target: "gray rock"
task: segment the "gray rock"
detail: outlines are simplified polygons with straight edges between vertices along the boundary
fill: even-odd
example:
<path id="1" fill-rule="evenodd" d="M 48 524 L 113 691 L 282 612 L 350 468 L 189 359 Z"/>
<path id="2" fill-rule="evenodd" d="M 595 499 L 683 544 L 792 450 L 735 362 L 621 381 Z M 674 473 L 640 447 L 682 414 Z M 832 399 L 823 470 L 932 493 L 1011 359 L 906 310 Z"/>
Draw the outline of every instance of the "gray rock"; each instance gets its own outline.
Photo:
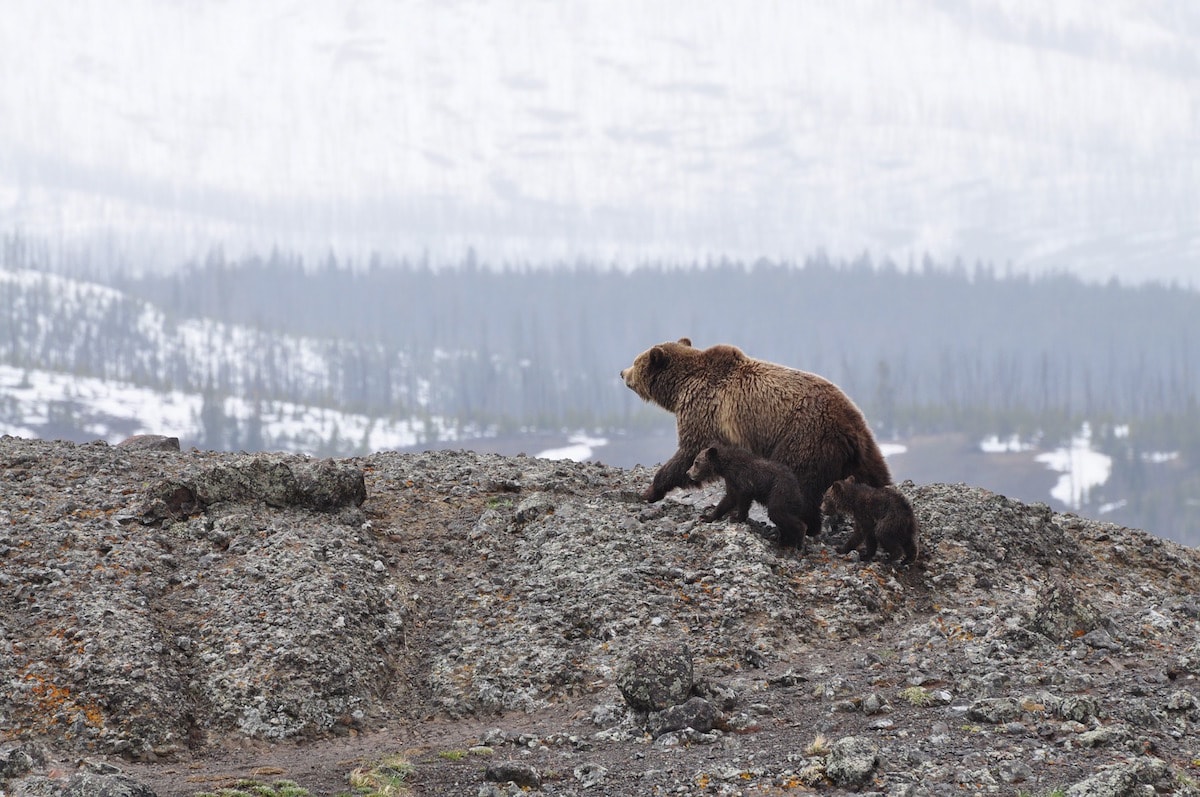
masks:
<path id="1" fill-rule="evenodd" d="M 600 764 L 590 763 L 586 763 L 577 767 L 573 771 L 573 776 L 579 783 L 582 788 L 587 789 L 595 787 L 603 784 L 608 773 L 608 769 Z"/>
<path id="2" fill-rule="evenodd" d="M 542 781 L 541 775 L 533 766 L 525 762 L 515 761 L 503 761 L 490 764 L 486 768 L 484 776 L 486 780 L 500 783 L 511 782 L 521 787 L 540 788 Z"/>
<path id="3" fill-rule="evenodd" d="M 1170 767 L 1162 760 L 1151 757 L 1142 757 L 1133 762 L 1114 765 L 1068 787 L 1065 793 L 1070 797 L 1126 797 L 1134 792 L 1135 787 L 1139 785 L 1154 785 L 1169 777 Z"/>
<path id="4" fill-rule="evenodd" d="M 1079 744 L 1086 747 L 1096 747 L 1114 744 L 1131 738 L 1132 734 L 1129 728 L 1123 725 L 1105 726 L 1081 733 L 1078 738 Z"/>
<path id="5" fill-rule="evenodd" d="M 691 693 L 693 682 L 693 667 L 691 651 L 684 642 L 643 645 L 631 651 L 617 679 L 617 685 L 626 702 L 637 711 L 658 711 L 685 702 Z"/>
<path id="6" fill-rule="evenodd" d="M 1022 709 L 1020 704 L 1016 699 L 1008 698 L 986 698 L 977 701 L 970 705 L 967 712 L 967 717 L 971 720 L 993 724 L 998 724 L 1017 719 L 1021 715 Z"/>
<path id="7" fill-rule="evenodd" d="M 1052 583 L 1045 588 L 1038 598 L 1036 611 L 1029 623 L 1030 628 L 1056 642 L 1065 642 L 1082 635 L 1098 627 L 1100 619 L 1099 613 L 1089 602 L 1068 586 L 1058 583 Z"/>
<path id="8" fill-rule="evenodd" d="M 865 737 L 850 736 L 841 738 L 831 743 L 825 764 L 825 772 L 836 785 L 848 788 L 860 788 L 870 780 L 878 763 L 879 748 L 874 742 Z"/>
<path id="9" fill-rule="evenodd" d="M 180 443 L 178 438 L 152 434 L 143 434 L 129 437 L 117 444 L 118 448 L 129 450 L 162 451 L 180 451 Z"/>
<path id="10" fill-rule="evenodd" d="M 1055 713 L 1064 719 L 1082 723 L 1100 716 L 1100 706 L 1096 698 L 1086 695 L 1075 695 L 1062 699 L 1055 710 Z"/>
<path id="11" fill-rule="evenodd" d="M 295 457 L 259 455 L 251 457 L 241 456 L 231 462 L 218 464 L 180 479 L 166 479 L 153 486 L 145 497 L 142 513 L 144 522 L 153 522 L 161 519 L 187 517 L 216 504 L 261 503 L 273 508 L 298 507 L 329 511 L 362 504 L 366 496 L 365 480 L 361 469 L 329 460 L 314 463 Z"/>
<path id="12" fill-rule="evenodd" d="M 1169 711 L 1177 712 L 1190 710 L 1196 708 L 1200 703 L 1192 693 L 1181 690 L 1176 690 L 1169 695 L 1165 703 L 1165 708 Z"/>
<path id="13" fill-rule="evenodd" d="M 0 746 L 0 781 L 10 778 L 18 778 L 30 772 L 35 768 L 40 768 L 46 766 L 47 754 L 45 749 L 41 744 L 29 743 L 15 744 L 9 743 Z"/>
<path id="14" fill-rule="evenodd" d="M 62 797 L 156 797 L 155 792 L 143 784 L 122 775 L 98 774 L 87 772 L 79 772 L 72 775 L 62 793 Z"/>
<path id="15" fill-rule="evenodd" d="M 1000 764 L 998 768 L 998 773 L 1000 778 L 1003 782 L 1008 784 L 1021 783 L 1028 781 L 1032 776 L 1032 769 L 1025 761 L 1017 759 L 1005 761 Z"/>
<path id="16" fill-rule="evenodd" d="M 364 475 L 361 469 L 335 460 L 325 459 L 317 462 L 301 463 L 292 467 L 297 489 L 296 503 L 300 506 L 321 511 L 333 511 L 348 507 L 359 507 L 366 499 L 366 491 Z"/>
<path id="17" fill-rule="evenodd" d="M 717 718 L 717 711 L 706 699 L 698 697 L 692 697 L 685 702 L 651 714 L 648 718 L 647 731 L 656 739 L 665 733 L 690 728 L 700 733 L 706 733 L 712 729 Z"/>

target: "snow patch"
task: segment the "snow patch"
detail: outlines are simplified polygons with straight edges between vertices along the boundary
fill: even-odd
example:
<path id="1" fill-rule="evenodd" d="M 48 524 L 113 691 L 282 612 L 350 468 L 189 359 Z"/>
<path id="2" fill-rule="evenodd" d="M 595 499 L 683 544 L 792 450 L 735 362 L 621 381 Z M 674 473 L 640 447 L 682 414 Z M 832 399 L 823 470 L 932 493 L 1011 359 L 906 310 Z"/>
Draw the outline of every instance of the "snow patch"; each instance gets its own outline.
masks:
<path id="1" fill-rule="evenodd" d="M 1073 510 L 1081 509 L 1089 490 L 1105 483 L 1111 474 L 1112 458 L 1091 448 L 1091 425 L 1085 422 L 1079 434 L 1073 437 L 1069 446 L 1035 456 L 1036 461 L 1043 463 L 1050 469 L 1062 474 L 1056 484 L 1051 490 L 1051 496 Z"/>
<path id="2" fill-rule="evenodd" d="M 1031 444 L 1022 442 L 1016 434 L 1003 439 L 996 435 L 991 435 L 983 439 L 978 446 L 985 453 L 1016 453 L 1030 451 L 1035 447 Z"/>
<path id="3" fill-rule="evenodd" d="M 551 459 L 563 459 L 581 462 L 592 457 L 595 448 L 603 446 L 609 442 L 606 438 L 595 438 L 579 433 L 569 437 L 567 446 L 543 450 L 536 455 L 538 458 Z"/>

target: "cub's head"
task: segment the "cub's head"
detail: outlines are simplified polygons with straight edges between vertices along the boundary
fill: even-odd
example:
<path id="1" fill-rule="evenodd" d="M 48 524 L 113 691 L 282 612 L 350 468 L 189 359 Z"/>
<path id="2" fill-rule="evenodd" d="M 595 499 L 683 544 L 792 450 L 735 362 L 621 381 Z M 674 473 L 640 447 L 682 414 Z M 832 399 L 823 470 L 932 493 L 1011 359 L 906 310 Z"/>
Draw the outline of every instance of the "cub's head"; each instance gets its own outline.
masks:
<path id="1" fill-rule="evenodd" d="M 842 480 L 834 482 L 828 487 L 823 496 L 820 509 L 822 514 L 829 515 L 840 514 L 848 511 L 850 504 L 849 494 L 855 482 L 853 475 Z"/>
<path id="2" fill-rule="evenodd" d="M 699 353 L 688 338 L 682 338 L 678 341 L 659 344 L 639 354 L 630 367 L 621 370 L 620 375 L 626 386 L 644 400 L 653 402 L 670 411 L 674 411 L 679 378 L 677 366 L 681 363 L 693 360 Z"/>
<path id="3" fill-rule="evenodd" d="M 687 472 L 688 477 L 698 484 L 714 479 L 720 475 L 720 466 L 718 449 L 714 446 L 710 446 L 700 451 Z"/>

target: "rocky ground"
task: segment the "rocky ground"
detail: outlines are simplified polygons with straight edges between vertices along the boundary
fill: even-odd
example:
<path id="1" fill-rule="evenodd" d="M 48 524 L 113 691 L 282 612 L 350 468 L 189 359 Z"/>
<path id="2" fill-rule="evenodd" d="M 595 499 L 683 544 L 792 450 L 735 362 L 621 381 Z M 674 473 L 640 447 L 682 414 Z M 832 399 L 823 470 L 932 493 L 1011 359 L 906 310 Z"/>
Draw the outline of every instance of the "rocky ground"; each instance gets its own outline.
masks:
<path id="1" fill-rule="evenodd" d="M 830 793 L 1147 795 L 1200 793 L 1200 553 L 1135 530 L 1088 521 L 963 485 L 904 485 L 923 527 L 924 560 L 906 570 L 835 555 L 846 529 L 830 528 L 801 555 L 777 548 L 767 523 L 701 523 L 697 516 L 718 490 L 678 492 L 656 506 L 637 500 L 651 471 L 463 452 L 387 453 L 342 460 L 170 450 L 1 439 L 0 454 L 0 794 L 195 795 L 255 779 L 260 793 L 288 794 L 287 780 L 315 795 L 383 793 L 389 779 L 417 795 L 597 795 Z"/>

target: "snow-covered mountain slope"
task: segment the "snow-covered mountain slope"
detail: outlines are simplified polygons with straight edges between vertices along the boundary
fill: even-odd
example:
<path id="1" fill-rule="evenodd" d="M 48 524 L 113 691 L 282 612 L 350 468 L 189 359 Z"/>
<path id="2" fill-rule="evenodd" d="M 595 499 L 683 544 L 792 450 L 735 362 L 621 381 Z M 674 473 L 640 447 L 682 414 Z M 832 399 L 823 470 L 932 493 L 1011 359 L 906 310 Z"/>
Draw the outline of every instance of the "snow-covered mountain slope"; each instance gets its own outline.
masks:
<path id="1" fill-rule="evenodd" d="M 487 431 L 447 422 L 428 407 L 431 390 L 425 378 L 415 376 L 401 353 L 379 355 L 388 362 L 389 395 L 394 396 L 394 412 L 358 413 L 343 390 L 347 348 L 340 342 L 288 336 L 204 319 L 174 320 L 157 308 L 108 287 L 43 273 L 0 269 L 0 435 L 117 441 L 135 433 L 178 435 L 183 442 L 217 448 L 259 448 L 347 454 L 457 439 L 460 433 L 476 437 Z"/>
<path id="2" fill-rule="evenodd" d="M 403 419 L 373 418 L 362 414 L 283 401 L 252 401 L 239 397 L 220 398 L 215 409 L 206 408 L 203 395 L 181 391 L 161 391 L 128 383 L 35 369 L 19 369 L 0 364 L 0 433 L 30 439 L 65 439 L 81 442 L 98 439 L 114 444 L 135 434 L 161 434 L 178 437 L 184 447 L 195 445 L 216 448 L 289 451 L 312 454 L 347 455 L 459 440 L 460 430 L 437 417 Z M 205 427 L 212 412 L 220 413 L 216 429 Z M 478 436 L 481 430 L 468 430 L 468 436 Z"/>
<path id="3" fill-rule="evenodd" d="M 1066 0 L 1049 4 L 986 0 L 943 2 L 763 2 L 744 7 L 723 2 L 531 2 L 516 0 L 311 3 L 286 0 L 225 4 L 135 0 L 121 3 L 49 1 L 6 6 L 0 50 L 0 229 L 42 234 L 63 247 L 100 244 L 135 255 L 143 266 L 167 267 L 220 241 L 229 249 L 284 247 L 320 252 L 454 255 L 473 245 L 486 259 L 589 256 L 629 263 L 647 257 L 798 257 L 822 247 L 834 254 L 976 259 L 1025 268 L 1071 269 L 1090 277 L 1192 279 L 1200 257 L 1200 8 L 1188 0 Z"/>
<path id="4" fill-rule="evenodd" d="M 252 393 L 251 372 L 258 369 L 285 369 L 284 380 L 317 393 L 329 391 L 336 370 L 326 352 L 330 342 L 260 333 L 248 327 L 224 324 L 207 319 L 176 320 L 167 318 L 159 309 L 111 288 L 41 272 L 0 270 L 0 307 L 6 308 L 6 335 L 0 338 L 0 361 L 150 385 L 160 382 L 178 386 L 218 389 L 246 395 Z"/>

